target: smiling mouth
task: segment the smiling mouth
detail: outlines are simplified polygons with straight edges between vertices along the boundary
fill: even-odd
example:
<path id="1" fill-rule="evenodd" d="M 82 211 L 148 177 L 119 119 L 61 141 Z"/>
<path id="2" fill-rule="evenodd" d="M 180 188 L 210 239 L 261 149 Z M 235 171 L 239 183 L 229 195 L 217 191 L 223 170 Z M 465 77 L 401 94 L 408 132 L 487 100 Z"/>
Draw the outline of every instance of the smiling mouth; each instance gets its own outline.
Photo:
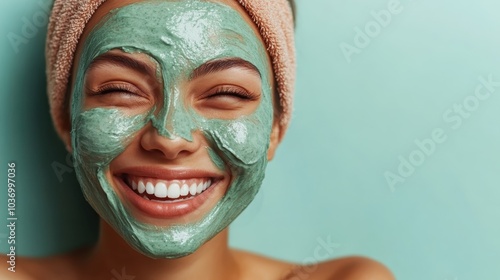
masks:
<path id="1" fill-rule="evenodd" d="M 217 179 L 213 178 L 201 178 L 165 180 L 154 178 L 141 177 L 124 174 L 121 177 L 125 184 L 139 196 L 146 200 L 164 203 L 178 202 L 180 201 L 189 200 L 203 193 L 212 186 L 216 184 Z"/>

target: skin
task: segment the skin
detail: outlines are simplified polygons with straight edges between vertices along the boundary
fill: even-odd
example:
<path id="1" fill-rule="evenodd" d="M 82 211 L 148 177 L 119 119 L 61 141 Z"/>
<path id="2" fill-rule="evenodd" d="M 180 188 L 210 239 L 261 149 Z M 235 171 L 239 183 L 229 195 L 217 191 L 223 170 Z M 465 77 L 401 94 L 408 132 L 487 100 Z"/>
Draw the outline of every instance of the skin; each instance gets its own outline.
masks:
<path id="1" fill-rule="evenodd" d="M 13 279 L 109 279 L 113 277 L 112 270 L 120 272 L 125 268 L 126 274 L 135 276 L 139 279 L 219 279 L 343 279 L 347 280 L 360 279 L 380 280 L 385 279 L 394 279 L 390 272 L 382 265 L 372 260 L 360 257 L 351 257 L 323 262 L 313 271 L 304 275 L 301 266 L 229 248 L 228 243 L 228 228 L 223 230 L 193 253 L 181 258 L 167 259 L 152 259 L 134 249 L 105 221 L 101 218 L 100 237 L 98 243 L 93 247 L 54 257 L 42 259 L 18 258 L 16 274 L 1 270 L 0 275 Z M 180 138 L 170 139 L 159 134 L 150 126 L 145 126 L 131 141 L 125 150 L 111 162 L 108 176 L 112 176 L 114 171 L 123 169 L 131 161 L 147 164 L 160 164 L 172 166 L 208 166 L 214 172 L 224 173 L 214 163 L 205 147 L 209 145 L 201 133 L 193 133 L 193 142 Z M 149 223 L 165 226 L 176 223 L 195 220 L 207 213 L 224 194 L 226 189 L 221 187 L 213 199 L 191 214 L 176 220 L 160 220 L 141 215 L 138 211 L 133 214 L 138 218 Z M 207 115 L 216 118 L 233 118 L 232 114 L 241 115 L 255 111 L 260 100 L 245 101 L 235 109 L 227 111 L 213 110 L 213 106 L 193 101 L 197 109 Z M 210 77 L 200 77 L 195 83 L 205 84 L 207 80 L 223 80 L 229 75 L 241 77 L 244 87 L 260 86 L 259 81 L 251 72 L 238 68 L 225 72 L 215 73 Z M 127 1 L 109 0 L 103 4 L 89 22 L 80 41 L 84 42 L 90 31 L 110 10 L 140 1 Z M 88 87 L 92 88 L 103 82 L 100 77 L 114 74 L 118 75 L 137 76 L 137 73 L 129 73 L 130 69 L 103 68 L 89 72 L 86 81 Z M 156 100 L 148 98 L 129 101 L 123 109 L 126 113 L 132 115 L 146 112 Z M 97 108 L 117 103 L 115 97 L 92 97 L 84 99 L 84 109 Z M 279 127 L 275 121 L 272 127 L 267 155 L 268 160 L 272 159 L 279 143 Z M 255 26 L 242 8 L 232 0 L 219 1 L 231 7 L 240 13 L 262 42 Z M 129 54 L 135 58 L 153 67 L 154 63 L 142 54 Z M 236 102 L 242 102 L 229 97 L 224 97 L 220 104 L 227 106 Z M 222 186 L 228 186 L 228 176 L 224 176 Z M 76 57 L 80 57 L 82 46 L 80 42 Z M 268 73 L 272 73 L 268 57 Z M 186 88 L 193 87 L 193 83 L 186 83 Z M 80 64 L 77 58 L 74 65 Z M 7 261 L 5 256 L 2 261 Z"/>

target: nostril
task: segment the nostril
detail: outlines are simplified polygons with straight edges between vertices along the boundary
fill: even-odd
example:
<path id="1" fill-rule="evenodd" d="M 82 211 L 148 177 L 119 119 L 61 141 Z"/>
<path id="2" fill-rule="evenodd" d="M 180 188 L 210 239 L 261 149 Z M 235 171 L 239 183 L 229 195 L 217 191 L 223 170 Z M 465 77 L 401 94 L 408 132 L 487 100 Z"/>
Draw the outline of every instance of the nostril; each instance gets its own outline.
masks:
<path id="1" fill-rule="evenodd" d="M 154 153 L 156 156 L 160 155 L 166 158 L 171 160 L 181 156 L 185 156 L 195 152 L 199 149 L 200 145 L 200 141 L 199 136 L 193 135 L 192 141 L 178 136 L 175 136 L 171 138 L 160 135 L 156 129 L 151 126 L 144 133 L 141 137 L 140 142 L 142 147 L 144 151 Z"/>

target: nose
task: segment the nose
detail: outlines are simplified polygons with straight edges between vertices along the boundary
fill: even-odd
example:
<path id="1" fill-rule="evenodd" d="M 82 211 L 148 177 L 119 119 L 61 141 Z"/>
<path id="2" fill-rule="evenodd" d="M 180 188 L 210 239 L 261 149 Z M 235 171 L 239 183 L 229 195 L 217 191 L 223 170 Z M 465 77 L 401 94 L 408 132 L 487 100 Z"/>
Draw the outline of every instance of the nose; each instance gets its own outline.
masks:
<path id="1" fill-rule="evenodd" d="M 176 158 L 194 153 L 198 150 L 201 144 L 201 141 L 196 133 L 193 133 L 191 142 L 181 137 L 175 135 L 171 138 L 165 137 L 159 134 L 156 128 L 150 125 L 141 137 L 141 145 L 144 150 L 158 154 L 170 160 L 176 159 Z"/>

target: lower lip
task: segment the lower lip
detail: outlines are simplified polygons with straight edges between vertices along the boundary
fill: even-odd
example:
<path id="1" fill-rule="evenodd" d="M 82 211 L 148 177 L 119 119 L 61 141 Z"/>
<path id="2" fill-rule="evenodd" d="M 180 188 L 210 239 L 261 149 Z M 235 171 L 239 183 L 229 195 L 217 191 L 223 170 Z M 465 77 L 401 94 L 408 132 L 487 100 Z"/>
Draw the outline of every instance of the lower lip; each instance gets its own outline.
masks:
<path id="1" fill-rule="evenodd" d="M 213 192 L 219 181 L 214 183 L 205 190 L 204 192 L 189 199 L 172 202 L 168 202 L 162 203 L 144 199 L 135 192 L 119 177 L 115 177 L 115 181 L 118 181 L 124 191 L 125 197 L 139 210 L 151 217 L 164 219 L 169 218 L 176 218 L 193 212 L 202 206 L 206 202 Z"/>

